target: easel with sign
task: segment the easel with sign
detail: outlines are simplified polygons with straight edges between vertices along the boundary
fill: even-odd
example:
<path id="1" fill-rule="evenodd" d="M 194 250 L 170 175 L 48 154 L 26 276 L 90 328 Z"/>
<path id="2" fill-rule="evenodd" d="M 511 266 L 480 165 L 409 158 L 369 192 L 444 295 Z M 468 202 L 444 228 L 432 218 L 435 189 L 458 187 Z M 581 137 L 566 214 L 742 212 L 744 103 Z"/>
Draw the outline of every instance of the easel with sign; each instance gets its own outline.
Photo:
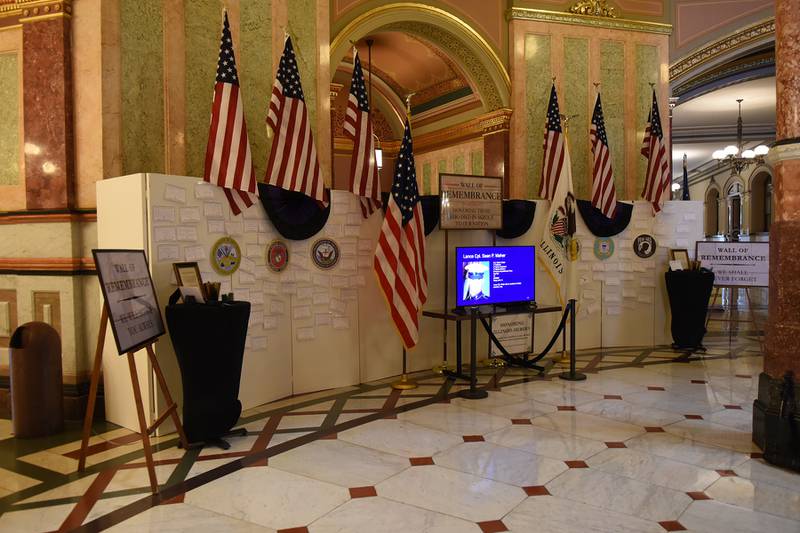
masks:
<path id="1" fill-rule="evenodd" d="M 757 320 L 750 291 L 753 288 L 768 288 L 769 256 L 769 242 L 759 241 L 739 241 L 731 242 L 709 241 L 697 241 L 695 245 L 695 258 L 702 261 L 703 266 L 715 272 L 714 292 L 706 316 L 706 328 L 711 321 L 728 323 L 729 345 L 732 341 L 734 324 L 743 323 L 753 323 L 761 349 L 764 350 L 764 335 Z M 747 305 L 746 312 L 750 317 L 743 319 L 739 319 L 738 297 L 729 299 L 729 307 L 722 306 L 723 318 L 711 318 L 713 310 L 722 289 L 734 290 L 743 289 Z"/>
<path id="2" fill-rule="evenodd" d="M 708 310 L 706 321 L 706 329 L 710 321 L 728 323 L 729 343 L 732 344 L 732 333 L 734 324 L 743 323 L 752 323 L 756 332 L 760 346 L 763 352 L 764 346 L 764 336 L 756 317 L 750 293 L 750 287 L 733 286 L 725 285 L 715 285 L 713 295 Z M 743 288 L 747 305 L 745 312 L 750 316 L 746 319 L 738 319 L 739 315 L 738 302 L 731 302 L 734 298 L 728 298 L 729 304 L 727 308 L 722 303 L 723 318 L 712 318 L 713 308 L 719 298 L 721 289 L 735 290 Z"/>
<path id="3" fill-rule="evenodd" d="M 87 408 L 84 421 L 78 467 L 78 472 L 85 469 L 88 446 L 99 384 L 103 353 L 108 323 L 111 318 L 113 333 L 120 355 L 127 356 L 147 470 L 152 493 L 158 493 L 158 481 L 156 475 L 150 436 L 167 418 L 172 418 L 183 449 L 188 448 L 188 442 L 177 412 L 177 405 L 173 400 L 153 349 L 154 343 L 165 331 L 143 250 L 92 250 L 101 284 L 104 299 L 91 378 Z M 143 347 L 146 351 L 152 368 L 168 406 L 150 426 L 147 425 L 134 354 Z M 114 302 L 114 307 L 122 310 L 133 309 L 135 304 L 140 304 L 141 314 L 136 318 L 145 317 L 138 325 L 146 326 L 150 324 L 154 326 L 152 333 L 144 332 L 146 340 L 130 345 L 126 336 L 122 341 L 116 325 L 123 323 L 127 316 L 119 316 L 110 312 L 109 301 L 110 292 L 103 281 L 116 288 L 132 286 L 146 294 L 134 294 L 125 298 L 117 296 Z M 119 261 L 132 271 L 147 272 L 148 286 L 139 285 L 126 278 L 124 274 L 115 276 L 111 269 L 112 261 Z M 117 292 L 124 292 L 132 290 L 124 288 Z M 135 281 L 146 279 L 142 277 Z"/>

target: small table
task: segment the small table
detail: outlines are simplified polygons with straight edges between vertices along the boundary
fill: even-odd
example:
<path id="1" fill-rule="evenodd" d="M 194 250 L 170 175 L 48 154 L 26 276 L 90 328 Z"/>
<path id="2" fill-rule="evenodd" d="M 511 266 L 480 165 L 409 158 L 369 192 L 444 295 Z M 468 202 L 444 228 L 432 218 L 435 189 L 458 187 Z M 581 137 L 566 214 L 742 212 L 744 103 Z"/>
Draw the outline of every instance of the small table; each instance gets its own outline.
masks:
<path id="1" fill-rule="evenodd" d="M 242 409 L 238 396 L 250 310 L 250 302 L 236 301 L 232 302 L 212 302 L 205 304 L 174 304 L 166 306 L 165 313 L 169 332 L 180 368 L 183 386 L 183 423 L 189 443 L 206 442 L 228 450 L 229 444 L 220 438 L 229 434 L 242 434 L 242 432 L 228 433 L 238 420 Z"/>
<path id="2" fill-rule="evenodd" d="M 552 305 L 519 308 L 509 307 L 481 306 L 466 308 L 463 313 L 450 310 L 424 310 L 422 315 L 427 317 L 456 322 L 456 371 L 443 370 L 445 374 L 451 377 L 463 379 L 469 381 L 471 388 L 460 391 L 459 395 L 465 398 L 474 399 L 484 398 L 488 396 L 488 391 L 477 389 L 477 370 L 476 337 L 477 321 L 492 317 L 521 314 L 532 314 L 531 335 L 531 346 L 533 347 L 536 314 L 562 312 L 562 307 Z M 465 375 L 462 370 L 461 323 L 466 320 L 470 320 L 470 375 Z M 526 357 L 507 359 L 507 363 L 542 370 L 544 369 L 528 362 Z M 494 338 L 492 342 L 503 348 Z"/>

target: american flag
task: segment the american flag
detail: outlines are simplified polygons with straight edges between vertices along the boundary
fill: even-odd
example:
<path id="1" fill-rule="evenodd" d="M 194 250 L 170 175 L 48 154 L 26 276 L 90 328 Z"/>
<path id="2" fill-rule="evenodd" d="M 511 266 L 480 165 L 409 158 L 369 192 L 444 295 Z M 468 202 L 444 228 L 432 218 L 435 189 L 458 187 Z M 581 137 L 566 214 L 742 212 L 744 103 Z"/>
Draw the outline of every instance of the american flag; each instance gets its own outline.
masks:
<path id="1" fill-rule="evenodd" d="M 209 134 L 204 169 L 204 180 L 222 187 L 232 210 L 235 215 L 253 204 L 258 193 L 243 110 L 243 103 L 240 98 L 239 79 L 236 67 L 233 46 L 227 15 L 225 12 L 224 16 Z"/>
<path id="2" fill-rule="evenodd" d="M 374 259 L 374 269 L 390 309 L 391 316 L 406 348 L 410 349 L 417 344 L 419 333 L 419 313 L 427 298 L 427 274 L 425 268 L 425 240 L 423 215 L 419 198 L 409 123 L 406 119 L 404 136 L 396 163 L 392 188 Z"/>
<path id="3" fill-rule="evenodd" d="M 682 200 L 686 201 L 690 200 L 689 183 L 688 177 L 687 156 L 685 153 L 683 156 L 683 171 L 682 194 Z"/>
<path id="4" fill-rule="evenodd" d="M 303 193 L 322 203 L 327 203 L 317 155 L 295 55 L 290 37 L 287 36 L 274 83 L 268 112 L 267 123 L 275 135 L 266 172 L 265 182 L 286 189 Z"/>
<path id="5" fill-rule="evenodd" d="M 598 209 L 608 218 L 612 218 L 616 209 L 616 196 L 611 159 L 603 116 L 600 93 L 598 93 L 591 123 L 590 135 L 593 157 L 592 190 L 592 205 Z"/>
<path id="6" fill-rule="evenodd" d="M 551 90 L 548 108 L 546 127 L 544 136 L 543 153 L 544 160 L 543 164 L 539 194 L 543 198 L 552 201 L 555 194 L 557 184 L 562 171 L 565 152 L 565 142 L 562 130 L 558 103 L 555 85 L 553 84 Z"/>
<path id="7" fill-rule="evenodd" d="M 370 109 L 363 74 L 357 50 L 354 54 L 354 65 L 346 115 L 343 128 L 345 135 L 351 138 L 354 143 L 350 174 L 350 189 L 360 200 L 362 213 L 365 219 L 381 206 L 380 197 L 380 187 L 372 126 L 370 119 Z"/>
<path id="8" fill-rule="evenodd" d="M 652 106 L 649 114 L 641 151 L 642 155 L 648 159 L 648 164 L 642 198 L 652 203 L 654 214 L 660 212 L 664 201 L 669 192 L 671 179 L 669 171 L 666 149 L 663 139 L 663 132 L 655 92 L 653 90 Z"/>

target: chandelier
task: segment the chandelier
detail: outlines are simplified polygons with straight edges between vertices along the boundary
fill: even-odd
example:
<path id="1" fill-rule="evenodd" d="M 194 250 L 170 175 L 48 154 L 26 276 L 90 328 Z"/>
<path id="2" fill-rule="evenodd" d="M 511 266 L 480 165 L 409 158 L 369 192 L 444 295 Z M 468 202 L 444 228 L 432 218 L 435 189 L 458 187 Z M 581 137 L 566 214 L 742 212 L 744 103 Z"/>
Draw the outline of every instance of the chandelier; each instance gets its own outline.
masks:
<path id="1" fill-rule="evenodd" d="M 752 149 L 744 149 L 743 142 L 743 124 L 741 110 L 741 104 L 744 99 L 737 99 L 738 106 L 737 135 L 737 144 L 728 146 L 713 152 L 712 158 L 718 161 L 718 167 L 730 167 L 732 175 L 738 175 L 749 166 L 753 164 L 764 164 L 763 156 L 769 152 L 769 147 L 765 145 L 759 145 Z"/>

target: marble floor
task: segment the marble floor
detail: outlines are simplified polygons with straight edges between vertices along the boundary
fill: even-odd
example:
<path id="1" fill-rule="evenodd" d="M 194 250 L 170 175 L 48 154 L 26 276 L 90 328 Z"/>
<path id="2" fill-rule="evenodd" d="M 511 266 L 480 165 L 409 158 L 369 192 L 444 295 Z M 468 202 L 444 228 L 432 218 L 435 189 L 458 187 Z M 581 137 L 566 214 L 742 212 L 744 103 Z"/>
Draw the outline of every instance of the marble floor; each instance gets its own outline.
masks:
<path id="1" fill-rule="evenodd" d="M 490 392 L 485 400 L 466 400 L 455 395 L 464 385 L 427 372 L 415 376 L 421 387 L 410 391 L 393 391 L 387 381 L 299 397 L 245 412 L 241 421 L 249 436 L 230 439 L 232 449 L 179 450 L 172 435 L 157 439 L 156 469 L 162 492 L 151 497 L 140 446 L 129 430 L 108 428 L 93 437 L 89 467 L 82 475 L 75 474 L 77 443 L 74 439 L 42 449 L 15 443 L 12 437 L 0 441 L 0 531 L 61 531 L 324 532 L 651 532 L 670 531 L 723 532 L 800 532 L 800 475 L 768 465 L 750 439 L 752 405 L 762 364 L 758 341 L 745 337 L 730 339 L 720 335 L 708 339 L 709 353 L 692 357 L 663 347 L 580 352 L 578 365 L 588 373 L 587 381 L 569 382 L 558 379 L 552 363 L 544 376 L 518 369 L 480 368 L 479 383 Z M 0 424 L 0 437 L 10 437 L 9 428 Z"/>

